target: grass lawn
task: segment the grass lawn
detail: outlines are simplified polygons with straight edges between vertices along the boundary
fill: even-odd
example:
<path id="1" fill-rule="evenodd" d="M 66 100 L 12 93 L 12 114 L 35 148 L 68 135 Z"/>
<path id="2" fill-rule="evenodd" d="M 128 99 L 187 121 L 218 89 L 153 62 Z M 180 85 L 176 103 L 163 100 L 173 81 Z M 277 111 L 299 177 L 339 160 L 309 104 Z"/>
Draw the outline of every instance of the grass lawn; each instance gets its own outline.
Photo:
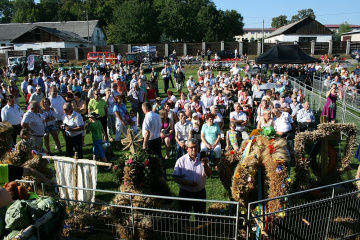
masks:
<path id="1" fill-rule="evenodd" d="M 219 177 L 215 171 L 213 174 L 207 181 L 206 187 L 207 191 L 207 198 L 217 200 L 229 200 L 229 197 L 226 192 L 220 181 Z M 103 167 L 98 167 L 98 178 L 97 187 L 98 189 L 115 190 L 119 190 L 119 181 L 115 181 L 114 179 L 116 176 L 113 172 L 105 171 Z M 170 188 L 171 192 L 173 196 L 177 196 L 179 189 L 178 185 L 173 181 L 172 174 L 173 168 L 176 162 L 175 155 L 175 149 L 173 149 L 173 154 L 170 159 L 166 160 L 166 171 L 168 179 L 168 184 Z M 84 152 L 84 158 L 88 159 L 92 159 L 92 146 L 91 135 L 86 135 L 85 140 L 86 146 L 83 148 Z M 198 65 L 185 65 L 186 75 L 186 82 L 190 75 L 193 75 L 196 80 L 197 76 Z M 110 194 L 98 193 L 96 197 L 100 200 L 108 202 L 114 197 Z M 163 82 L 161 78 L 159 81 L 159 90 L 161 98 L 167 97 L 163 90 Z M 57 156 L 59 151 L 54 149 L 55 145 L 51 137 L 50 136 L 50 145 L 52 152 Z M 63 138 L 61 135 L 60 140 L 63 147 L 63 151 L 65 151 L 65 143 Z M 20 104 L 21 107 L 24 107 L 24 103 L 25 101 L 24 97 L 21 97 Z M 176 97 L 179 97 L 177 92 L 175 88 L 171 88 L 171 83 L 169 88 L 175 93 Z M 352 167 L 356 169 L 357 167 L 357 161 L 353 159 Z M 113 148 L 114 153 L 118 156 L 121 151 Z M 23 78 L 19 78 L 17 85 L 20 87 Z M 225 127 L 229 120 L 228 116 L 225 116 Z M 357 170 L 352 170 L 351 175 L 355 176 Z M 160 67 L 156 70 L 160 73 L 162 68 Z M 163 146 L 163 156 L 165 156 L 165 150 Z M 294 167 L 292 167 L 292 176 L 294 171 Z M 130 103 L 126 106 L 130 108 Z M 224 130 L 228 129 L 226 126 Z M 216 71 L 215 75 L 216 77 L 217 73 Z"/>

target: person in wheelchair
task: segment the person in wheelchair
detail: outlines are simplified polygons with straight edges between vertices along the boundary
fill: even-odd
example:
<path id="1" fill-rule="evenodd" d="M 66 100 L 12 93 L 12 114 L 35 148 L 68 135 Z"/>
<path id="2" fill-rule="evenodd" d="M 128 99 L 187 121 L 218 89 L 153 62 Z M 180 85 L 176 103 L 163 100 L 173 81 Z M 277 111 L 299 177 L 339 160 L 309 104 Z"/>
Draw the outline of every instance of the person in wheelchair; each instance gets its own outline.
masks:
<path id="1" fill-rule="evenodd" d="M 310 109 L 310 105 L 308 101 L 304 101 L 306 102 L 302 105 L 304 106 L 302 109 L 298 110 L 296 115 L 298 124 L 298 129 L 301 133 L 302 132 L 306 130 L 312 131 L 315 130 L 316 127 L 315 122 L 315 118 L 314 113 L 312 109 Z"/>

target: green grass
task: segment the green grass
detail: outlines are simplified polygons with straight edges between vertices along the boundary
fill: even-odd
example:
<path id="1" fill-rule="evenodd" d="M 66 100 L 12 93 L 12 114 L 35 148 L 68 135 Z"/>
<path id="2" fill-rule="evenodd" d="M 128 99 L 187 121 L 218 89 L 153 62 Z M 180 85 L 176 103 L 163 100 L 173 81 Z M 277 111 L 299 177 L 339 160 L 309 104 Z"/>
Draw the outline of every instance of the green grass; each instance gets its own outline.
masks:
<path id="1" fill-rule="evenodd" d="M 226 192 L 220 181 L 219 177 L 215 171 L 214 171 L 212 176 L 207 179 L 206 190 L 207 188 L 207 198 L 215 200 L 230 200 Z M 114 173 L 105 171 L 103 167 L 98 167 L 98 176 L 97 187 L 98 189 L 113 190 L 119 190 L 119 181 L 114 180 L 116 176 Z M 175 148 L 173 148 L 173 154 L 170 159 L 166 160 L 166 173 L 169 180 L 167 182 L 170 188 L 172 196 L 177 196 L 179 191 L 179 186 L 173 181 L 172 174 L 173 169 L 176 161 L 175 156 Z M 86 145 L 83 149 L 85 159 L 92 159 L 92 143 L 90 135 L 86 135 L 85 140 Z M 186 65 L 186 81 L 188 78 L 188 76 L 193 75 L 196 80 L 198 65 Z M 113 194 L 97 193 L 97 199 L 101 201 L 109 202 L 113 198 Z M 167 97 L 166 96 L 163 90 L 163 82 L 161 78 L 159 81 L 159 90 L 161 98 Z M 355 176 L 357 167 L 357 161 L 353 159 L 351 166 L 355 169 L 351 171 L 351 176 Z M 55 145 L 51 137 L 50 138 L 50 145 L 52 152 L 56 155 L 58 155 L 58 151 L 54 149 Z M 64 140 L 62 136 L 60 136 L 60 140 L 64 152 L 65 150 L 65 144 Z M 24 97 L 21 97 L 20 104 L 21 107 L 24 107 L 24 103 L 25 101 Z M 171 88 L 171 83 L 169 88 L 175 93 L 176 97 L 179 97 L 177 92 L 175 88 Z M 119 156 L 121 151 L 113 148 L 115 155 Z M 294 163 L 292 162 L 291 172 L 291 176 L 293 176 L 294 170 Z M 17 84 L 20 87 L 23 78 L 20 78 Z M 225 117 L 226 125 L 227 127 L 228 116 Z M 163 145 L 163 156 L 165 156 L 165 150 Z M 350 176 L 344 176 L 344 180 L 348 179 Z M 156 70 L 160 73 L 161 67 Z M 127 107 L 130 107 L 129 102 Z M 184 90 L 186 91 L 186 87 Z"/>

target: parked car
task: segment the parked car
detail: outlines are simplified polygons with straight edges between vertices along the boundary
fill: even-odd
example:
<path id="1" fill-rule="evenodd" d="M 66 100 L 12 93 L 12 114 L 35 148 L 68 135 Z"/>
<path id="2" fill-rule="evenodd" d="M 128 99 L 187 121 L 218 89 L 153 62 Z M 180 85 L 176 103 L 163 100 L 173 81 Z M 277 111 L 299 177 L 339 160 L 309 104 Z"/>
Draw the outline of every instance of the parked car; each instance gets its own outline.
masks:
<path id="1" fill-rule="evenodd" d="M 9 57 L 8 60 L 8 66 L 10 70 L 14 70 L 17 76 L 21 76 L 23 71 L 23 69 L 26 64 L 26 57 L 24 56 L 20 56 L 22 57 Z"/>
<path id="2" fill-rule="evenodd" d="M 42 68 L 44 69 L 45 73 L 48 73 L 49 71 L 49 64 L 45 61 L 43 60 L 43 56 L 39 55 L 29 55 L 27 58 L 27 68 L 28 72 L 35 73 L 33 72 L 39 73 Z"/>
<path id="3" fill-rule="evenodd" d="M 104 58 L 102 57 L 105 56 L 105 61 L 114 64 L 116 60 L 117 62 L 117 56 L 116 58 L 115 53 L 109 52 L 89 52 L 87 55 L 87 61 L 91 62 L 100 61 Z"/>
<path id="4" fill-rule="evenodd" d="M 354 60 L 358 54 L 360 57 L 360 49 L 357 49 L 353 51 L 350 53 L 350 55 Z"/>
<path id="5" fill-rule="evenodd" d="M 221 58 L 219 59 L 230 59 L 235 57 L 234 52 L 232 51 L 223 51 L 225 50 L 217 52 L 217 56 Z"/>
<path id="6" fill-rule="evenodd" d="M 138 52 L 129 52 L 131 53 L 126 53 L 126 60 L 125 64 L 127 64 L 131 66 L 139 67 L 141 62 L 140 60 L 140 56 Z"/>

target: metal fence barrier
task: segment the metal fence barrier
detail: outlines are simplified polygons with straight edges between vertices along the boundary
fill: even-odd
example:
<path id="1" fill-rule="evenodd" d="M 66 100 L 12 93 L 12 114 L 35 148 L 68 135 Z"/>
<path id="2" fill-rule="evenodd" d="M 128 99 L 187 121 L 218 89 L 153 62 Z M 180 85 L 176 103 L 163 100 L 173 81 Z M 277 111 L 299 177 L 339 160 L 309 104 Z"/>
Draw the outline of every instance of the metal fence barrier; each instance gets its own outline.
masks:
<path id="1" fill-rule="evenodd" d="M 82 188 L 67 186 L 56 185 L 57 188 L 71 189 L 75 191 L 93 191 L 97 193 L 122 196 L 124 200 L 124 204 L 119 204 L 103 202 L 90 202 L 58 198 L 67 205 L 67 218 L 78 217 L 75 215 L 87 214 L 90 216 L 97 216 L 96 226 L 87 226 L 83 228 L 91 232 L 103 232 L 112 235 L 114 239 L 122 239 L 125 237 L 119 235 L 119 229 L 123 229 L 126 234 L 126 239 L 135 239 L 139 238 L 137 229 L 152 233 L 154 238 L 167 239 L 238 239 L 238 227 L 240 219 L 245 220 L 239 217 L 239 203 L 234 201 L 224 201 L 171 197 L 150 195 L 95 189 Z M 179 201 L 198 202 L 205 202 L 207 205 L 207 213 L 202 213 L 185 212 L 175 210 Z M 145 202 L 153 202 L 166 203 L 167 208 L 149 208 L 144 205 Z M 115 213 L 122 218 L 117 221 L 110 216 Z M 45 186 L 42 184 L 42 194 L 45 195 Z M 213 203 L 216 207 L 210 208 Z M 21 180 L 16 180 L 19 182 L 25 182 Z M 72 226 L 65 226 L 66 229 Z"/>
<path id="2" fill-rule="evenodd" d="M 360 178 L 339 183 L 307 190 L 269 199 L 248 203 L 248 214 L 247 235 L 246 239 L 284 239 L 288 240 L 297 239 L 348 239 L 360 235 L 360 202 L 359 195 L 360 191 L 355 189 L 354 184 L 360 184 Z M 277 199 L 287 199 L 287 206 L 281 206 L 278 211 L 270 212 L 254 211 L 254 209 L 263 209 L 266 204 Z M 261 228 L 264 232 L 260 234 L 257 228 Z"/>

